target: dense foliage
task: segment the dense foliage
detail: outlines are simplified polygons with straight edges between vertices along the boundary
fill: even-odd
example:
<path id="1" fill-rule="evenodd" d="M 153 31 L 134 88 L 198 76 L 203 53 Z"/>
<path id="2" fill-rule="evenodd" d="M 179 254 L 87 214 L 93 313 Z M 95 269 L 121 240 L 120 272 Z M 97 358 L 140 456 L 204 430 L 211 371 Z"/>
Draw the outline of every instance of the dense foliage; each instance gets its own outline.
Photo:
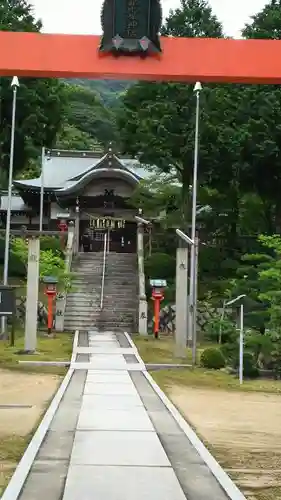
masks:
<path id="1" fill-rule="evenodd" d="M 279 85 L 204 85 L 200 99 L 200 137 L 198 211 L 198 227 L 200 239 L 199 278 L 199 298 L 217 306 L 239 294 L 245 294 L 246 325 L 250 330 L 246 343 L 249 372 L 255 373 L 256 368 L 273 368 L 278 374 L 281 358 L 281 310 L 280 306 L 281 268 L 280 262 L 281 244 L 280 234 L 281 226 L 281 90 Z M 138 208 L 142 208 L 144 215 L 154 220 L 151 239 L 146 235 L 146 277 L 166 278 L 169 286 L 166 295 L 169 301 L 174 301 L 175 253 L 176 247 L 175 228 L 180 227 L 189 232 L 191 215 L 191 192 L 194 146 L 195 100 L 193 85 L 147 82 L 136 83 L 100 81 L 31 79 L 23 78 L 18 92 L 15 155 L 15 174 L 29 178 L 39 173 L 41 146 L 71 149 L 84 149 L 102 148 L 111 140 L 123 151 L 139 158 L 155 176 L 147 182 L 142 182 L 131 201 Z M 161 32 L 164 36 L 212 37 L 224 38 L 223 27 L 206 0 L 181 0 L 180 6 L 168 15 Z M 0 0 L 0 30 L 40 31 L 42 25 L 35 20 L 28 0 Z M 281 0 L 269 0 L 265 8 L 252 19 L 242 32 L 245 38 L 281 39 Z M 0 78 L 0 141 L 1 183 L 5 184 L 9 159 L 12 93 L 10 87 L 10 79 Z M 237 362 L 237 334 L 232 318 L 221 319 L 218 315 L 209 326 L 207 333 L 208 340 L 220 343 L 224 358 L 236 370 Z"/>
<path id="2" fill-rule="evenodd" d="M 43 145 L 50 147 L 54 145 L 57 133 L 60 128 L 64 117 L 66 102 L 65 86 L 59 80 L 26 78 L 21 78 L 20 83 L 20 88 L 18 92 L 15 137 L 15 148 L 14 169 L 16 176 L 27 167 L 31 159 L 37 158 Z M 0 0 L 0 29 L 12 31 L 40 31 L 42 25 L 34 19 L 31 5 L 25 0 Z M 0 150 L 1 180 L 5 184 L 9 162 L 12 104 L 12 92 L 10 86 L 11 82 L 10 78 L 0 77 Z"/>

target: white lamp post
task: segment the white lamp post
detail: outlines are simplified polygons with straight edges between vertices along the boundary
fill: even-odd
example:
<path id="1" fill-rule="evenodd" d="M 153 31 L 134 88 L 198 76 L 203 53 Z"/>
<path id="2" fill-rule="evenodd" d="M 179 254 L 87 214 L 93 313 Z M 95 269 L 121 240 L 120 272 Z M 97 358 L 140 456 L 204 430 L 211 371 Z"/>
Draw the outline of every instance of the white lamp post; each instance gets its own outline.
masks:
<path id="1" fill-rule="evenodd" d="M 17 91 L 19 87 L 19 82 L 18 77 L 14 76 L 11 83 L 11 87 L 13 91 L 12 117 L 11 130 L 10 152 L 9 169 L 8 192 L 7 216 L 6 221 L 5 246 L 4 261 L 3 284 L 6 285 L 8 284 L 8 276 L 9 258 L 10 236 L 11 214 L 12 190 L 13 175 L 14 155 L 15 131 L 16 108 L 17 98 Z M 6 332 L 5 331 L 5 324 L 6 322 L 4 317 L 2 317 L 2 333 Z"/>
<path id="2" fill-rule="evenodd" d="M 44 176 L 45 156 L 45 147 L 42 147 L 41 166 L 41 178 L 40 197 L 40 209 L 39 226 L 39 230 L 42 234 L 43 229 L 43 225 L 44 207 Z"/>
<path id="3" fill-rule="evenodd" d="M 197 202 L 197 191 L 198 169 L 199 147 L 199 128 L 200 106 L 200 93 L 202 89 L 201 83 L 197 82 L 194 88 L 194 92 L 196 96 L 196 114 L 195 131 L 194 154 L 193 179 L 192 188 L 192 213 L 191 236 L 191 240 L 195 243 L 196 233 L 196 224 Z M 192 344 L 194 352 L 194 323 L 196 320 L 196 297 L 195 299 L 196 289 L 195 283 L 196 275 L 195 264 L 196 254 L 195 256 L 196 250 L 195 244 L 191 244 L 190 274 L 190 293 L 189 291 L 191 313 L 189 316 L 188 327 L 189 335 L 189 339 L 193 340 Z"/>

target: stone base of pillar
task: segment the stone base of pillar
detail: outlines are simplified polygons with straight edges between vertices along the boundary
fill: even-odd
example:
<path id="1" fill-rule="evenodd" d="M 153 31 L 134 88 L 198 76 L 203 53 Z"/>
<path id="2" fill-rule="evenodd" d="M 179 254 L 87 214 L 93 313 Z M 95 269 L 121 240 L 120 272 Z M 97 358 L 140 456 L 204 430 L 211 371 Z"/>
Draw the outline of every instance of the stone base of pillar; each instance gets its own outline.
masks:
<path id="1" fill-rule="evenodd" d="M 147 331 L 147 303 L 146 298 L 140 298 L 139 301 L 139 323 L 138 321 L 139 333 L 140 335 L 147 336 L 148 332 Z"/>

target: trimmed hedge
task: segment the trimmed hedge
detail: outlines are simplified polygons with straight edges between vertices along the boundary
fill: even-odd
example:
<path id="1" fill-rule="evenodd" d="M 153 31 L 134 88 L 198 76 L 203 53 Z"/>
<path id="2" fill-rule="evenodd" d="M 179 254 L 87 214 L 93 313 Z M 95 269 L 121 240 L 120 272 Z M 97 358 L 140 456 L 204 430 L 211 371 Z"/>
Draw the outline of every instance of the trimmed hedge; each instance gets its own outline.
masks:
<path id="1" fill-rule="evenodd" d="M 225 367 L 226 362 L 224 357 L 220 349 L 214 347 L 210 347 L 205 349 L 201 355 L 200 362 L 203 367 L 209 369 L 219 370 Z"/>

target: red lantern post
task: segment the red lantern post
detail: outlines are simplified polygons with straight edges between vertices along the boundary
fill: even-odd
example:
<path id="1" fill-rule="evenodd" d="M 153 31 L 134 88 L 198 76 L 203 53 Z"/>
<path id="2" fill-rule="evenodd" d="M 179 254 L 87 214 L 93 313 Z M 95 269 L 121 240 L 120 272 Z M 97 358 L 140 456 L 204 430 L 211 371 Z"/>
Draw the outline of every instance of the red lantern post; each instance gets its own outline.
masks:
<path id="1" fill-rule="evenodd" d="M 160 323 L 160 304 L 161 302 L 164 298 L 164 289 L 166 286 L 166 281 L 164 280 L 152 280 L 151 279 L 150 284 L 152 287 L 152 299 L 154 302 L 154 337 L 157 339 L 159 335 Z"/>
<path id="2" fill-rule="evenodd" d="M 53 321 L 53 300 L 56 295 L 57 291 L 57 286 L 56 288 L 57 283 L 57 279 L 53 277 L 45 277 L 44 280 L 45 285 L 46 283 L 45 292 L 46 296 L 47 294 L 48 300 L 48 318 L 47 323 L 48 331 L 48 335 L 50 335 L 52 331 Z"/>

